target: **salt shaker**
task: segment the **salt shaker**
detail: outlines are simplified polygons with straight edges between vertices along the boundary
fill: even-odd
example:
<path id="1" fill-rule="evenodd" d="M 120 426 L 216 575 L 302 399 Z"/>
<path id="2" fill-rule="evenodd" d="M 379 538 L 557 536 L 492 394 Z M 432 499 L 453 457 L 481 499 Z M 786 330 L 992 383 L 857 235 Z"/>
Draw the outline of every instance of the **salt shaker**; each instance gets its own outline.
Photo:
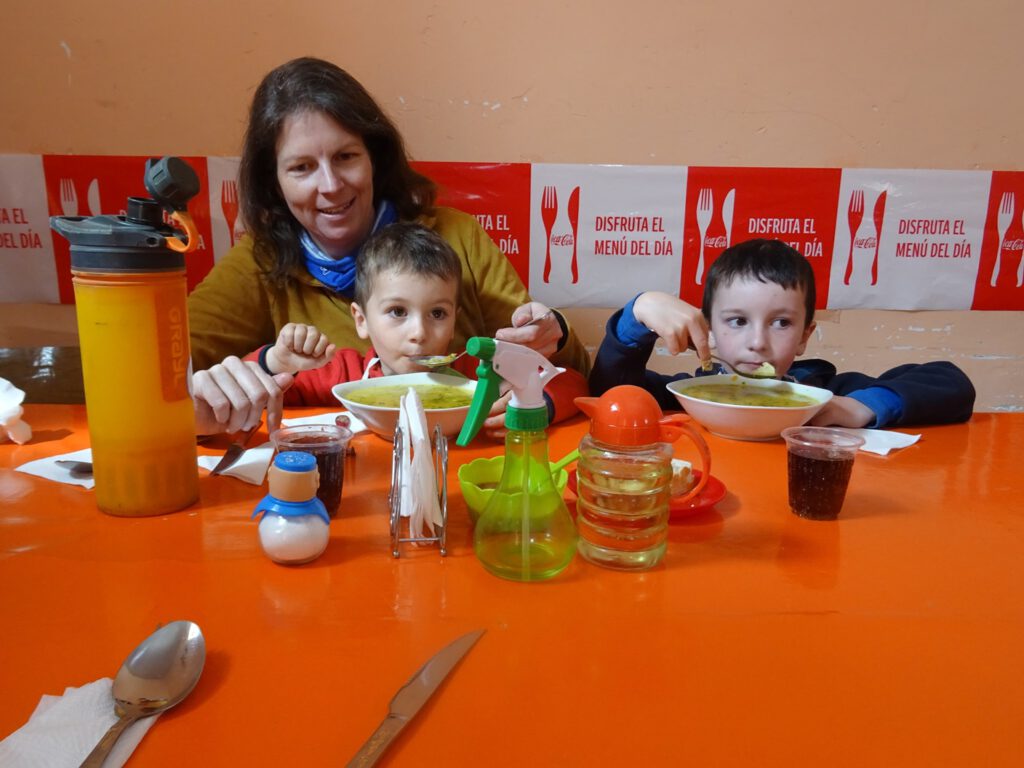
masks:
<path id="1" fill-rule="evenodd" d="M 312 454 L 292 451 L 278 454 L 268 472 L 269 493 L 257 505 L 252 518 L 263 512 L 258 529 L 262 550 L 273 561 L 284 564 L 301 564 L 317 559 L 326 548 L 329 537 L 329 517 L 322 501 L 316 496 L 319 480 L 316 459 Z"/>

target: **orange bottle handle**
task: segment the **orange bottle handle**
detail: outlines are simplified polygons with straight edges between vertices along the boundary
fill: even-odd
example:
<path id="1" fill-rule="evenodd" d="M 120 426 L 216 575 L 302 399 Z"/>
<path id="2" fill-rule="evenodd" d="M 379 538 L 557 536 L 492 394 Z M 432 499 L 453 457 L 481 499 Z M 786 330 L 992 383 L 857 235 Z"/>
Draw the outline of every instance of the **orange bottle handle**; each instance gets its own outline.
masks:
<path id="1" fill-rule="evenodd" d="M 673 414 L 664 418 L 660 421 L 663 438 L 667 442 L 674 442 L 680 437 L 684 435 L 691 440 L 697 449 L 701 460 L 701 476 L 696 485 L 683 495 L 672 498 L 672 504 L 681 504 L 697 496 L 703 489 L 710 478 L 711 466 L 711 460 L 710 449 L 702 435 L 688 423 L 692 418 L 685 414 Z"/>
<path id="2" fill-rule="evenodd" d="M 199 234 L 196 225 L 187 211 L 174 211 L 170 214 L 170 218 L 184 229 L 187 237 L 187 243 L 176 237 L 168 237 L 166 240 L 168 247 L 177 252 L 186 253 L 196 249 L 199 242 Z"/>

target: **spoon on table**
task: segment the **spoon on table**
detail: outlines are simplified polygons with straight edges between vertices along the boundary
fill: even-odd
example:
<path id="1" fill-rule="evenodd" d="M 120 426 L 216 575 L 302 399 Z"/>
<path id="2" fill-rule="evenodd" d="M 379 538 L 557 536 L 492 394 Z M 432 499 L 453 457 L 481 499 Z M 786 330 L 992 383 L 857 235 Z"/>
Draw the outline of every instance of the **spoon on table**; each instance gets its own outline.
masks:
<path id="1" fill-rule="evenodd" d="M 450 366 L 456 360 L 466 354 L 466 350 L 445 355 L 428 355 L 410 356 L 409 359 L 415 364 L 428 368 L 438 368 Z M 536 324 L 552 315 L 554 310 L 549 309 L 547 312 L 515 328 L 522 328 L 527 326 Z"/>
<path id="2" fill-rule="evenodd" d="M 126 659 L 113 681 L 112 690 L 118 720 L 106 733 L 82 763 L 80 768 L 99 768 L 124 730 L 138 719 L 155 715 L 182 701 L 193 689 L 203 669 L 206 654 L 204 637 L 198 625 L 189 621 L 175 621 L 161 627 L 142 642 Z"/>
<path id="3" fill-rule="evenodd" d="M 716 361 L 727 373 L 734 374 L 746 378 L 757 379 L 776 378 L 777 374 L 773 365 L 767 362 L 762 362 L 760 366 L 752 371 L 748 372 L 737 370 L 731 365 L 719 357 L 711 354 L 708 360 L 703 361 L 701 365 L 703 371 L 708 372 L 713 369 L 712 360 Z"/>

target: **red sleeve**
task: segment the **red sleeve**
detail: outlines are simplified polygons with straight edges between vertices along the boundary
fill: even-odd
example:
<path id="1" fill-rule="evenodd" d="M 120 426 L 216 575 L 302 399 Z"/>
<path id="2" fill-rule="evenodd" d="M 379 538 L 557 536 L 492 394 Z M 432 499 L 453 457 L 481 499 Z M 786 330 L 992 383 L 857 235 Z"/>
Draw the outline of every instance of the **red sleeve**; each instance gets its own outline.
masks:
<path id="1" fill-rule="evenodd" d="M 577 370 L 567 367 L 564 372 L 550 381 L 545 388 L 545 393 L 552 401 L 554 408 L 554 416 L 551 423 L 556 423 L 572 416 L 579 412 L 579 408 L 574 404 L 574 398 L 590 395 L 587 379 Z"/>
<path id="2" fill-rule="evenodd" d="M 355 350 L 350 348 L 337 349 L 329 362 L 321 368 L 300 372 L 295 376 L 294 383 L 284 394 L 284 405 L 289 406 L 327 406 L 340 405 L 330 390 L 336 384 L 362 379 L 364 358 Z M 258 362 L 261 348 L 245 356 L 244 360 Z"/>

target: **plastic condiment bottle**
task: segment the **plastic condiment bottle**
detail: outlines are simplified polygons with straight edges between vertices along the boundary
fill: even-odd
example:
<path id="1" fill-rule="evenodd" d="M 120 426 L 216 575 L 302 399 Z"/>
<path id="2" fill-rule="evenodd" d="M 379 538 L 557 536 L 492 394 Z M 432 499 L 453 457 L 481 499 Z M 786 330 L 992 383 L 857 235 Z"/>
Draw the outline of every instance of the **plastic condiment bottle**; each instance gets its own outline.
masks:
<path id="1" fill-rule="evenodd" d="M 533 349 L 484 337 L 472 337 L 467 343 L 467 351 L 482 360 L 476 372 L 479 379 L 469 413 L 456 443 L 465 446 L 476 434 L 500 392 L 502 379 L 511 385 L 512 395 L 506 414 L 505 456 L 501 479 L 474 528 L 474 550 L 482 565 L 495 576 L 517 581 L 537 581 L 554 577 L 568 565 L 575 553 L 576 531 L 570 514 L 555 485 L 550 469 L 547 438 L 548 410 L 542 393 L 546 382 L 563 371 Z"/>
<path id="2" fill-rule="evenodd" d="M 330 519 L 323 503 L 316 495 L 319 482 L 316 457 L 308 453 L 290 451 L 277 454 L 268 472 L 269 493 L 258 503 L 252 516 L 263 513 L 258 529 L 261 547 L 270 559 L 283 564 L 301 564 L 314 560 L 322 554 L 328 544 Z"/>
<path id="3" fill-rule="evenodd" d="M 687 494 L 679 498 L 680 503 L 699 493 L 710 474 L 710 454 L 704 439 L 687 424 L 688 416 L 678 413 L 665 418 L 653 395 L 638 387 L 624 384 L 610 389 L 600 397 L 575 398 L 575 402 L 591 419 L 590 432 L 581 439 L 577 471 L 577 524 L 579 531 L 578 551 L 584 558 L 596 564 L 616 569 L 643 570 L 657 565 L 666 553 L 673 451 L 672 443 L 685 433 L 697 445 L 703 463 L 701 479 Z"/>
<path id="4" fill-rule="evenodd" d="M 195 249 L 200 240 L 185 207 L 200 188 L 197 175 L 183 160 L 166 157 L 157 163 L 147 162 L 145 185 L 154 198 L 128 197 L 125 216 L 51 217 L 50 226 L 69 241 L 97 506 L 104 512 L 127 516 L 152 515 L 176 511 L 194 503 L 199 497 L 186 299 L 185 252 Z M 163 222 L 164 211 L 187 232 L 187 242 L 177 238 L 177 231 Z"/>

